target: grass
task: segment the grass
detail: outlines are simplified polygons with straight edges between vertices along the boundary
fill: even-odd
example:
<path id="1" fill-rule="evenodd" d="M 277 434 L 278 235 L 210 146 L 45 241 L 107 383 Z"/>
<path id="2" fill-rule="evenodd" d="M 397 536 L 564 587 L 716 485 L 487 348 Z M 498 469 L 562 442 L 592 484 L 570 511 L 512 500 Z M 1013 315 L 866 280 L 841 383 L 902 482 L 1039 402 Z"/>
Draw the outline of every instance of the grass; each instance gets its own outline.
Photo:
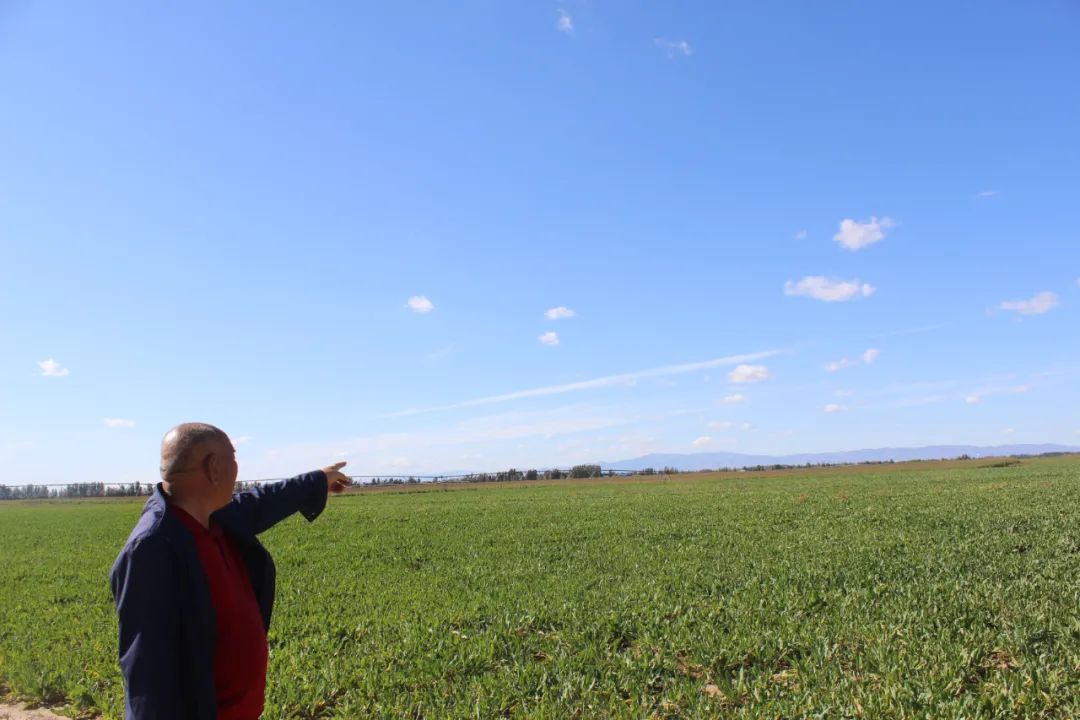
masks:
<path id="1" fill-rule="evenodd" d="M 295 517 L 263 536 L 279 567 L 266 717 L 518 717 L 547 718 L 744 717 L 1065 718 L 1080 715 L 1080 466 L 1077 458 L 1054 458 L 997 467 L 978 461 L 618 481 L 497 486 L 448 491 L 360 493 L 336 499 L 314 525 Z M 115 660 L 115 619 L 106 580 L 108 568 L 140 510 L 138 501 L 0 503 L 0 681 L 18 695 L 121 715 L 122 687 Z"/>

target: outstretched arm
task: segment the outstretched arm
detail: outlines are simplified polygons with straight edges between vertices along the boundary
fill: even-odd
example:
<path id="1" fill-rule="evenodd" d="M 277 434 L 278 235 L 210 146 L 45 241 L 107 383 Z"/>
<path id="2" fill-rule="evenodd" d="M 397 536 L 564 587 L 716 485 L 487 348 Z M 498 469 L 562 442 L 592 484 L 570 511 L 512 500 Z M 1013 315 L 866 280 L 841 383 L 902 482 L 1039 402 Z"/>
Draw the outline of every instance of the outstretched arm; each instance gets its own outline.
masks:
<path id="1" fill-rule="evenodd" d="M 340 462 L 320 470 L 297 476 L 280 482 L 263 485 L 235 495 L 231 503 L 214 514 L 226 524 L 242 529 L 252 534 L 262 533 L 298 511 L 310 522 L 314 520 L 324 509 L 329 493 L 341 493 L 352 481 L 339 470 L 347 463 Z"/>

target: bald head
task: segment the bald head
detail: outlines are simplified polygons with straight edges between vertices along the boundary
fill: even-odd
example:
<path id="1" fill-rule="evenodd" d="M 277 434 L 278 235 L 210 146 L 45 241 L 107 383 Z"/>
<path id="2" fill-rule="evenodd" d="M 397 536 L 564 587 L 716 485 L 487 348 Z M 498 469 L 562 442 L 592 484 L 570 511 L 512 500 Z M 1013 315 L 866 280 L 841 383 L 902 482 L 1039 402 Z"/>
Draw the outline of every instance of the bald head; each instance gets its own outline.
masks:
<path id="1" fill-rule="evenodd" d="M 221 444 L 231 449 L 231 444 L 226 433 L 215 426 L 203 423 L 184 423 L 173 428 L 164 436 L 161 447 L 160 473 L 163 481 L 168 482 L 174 474 L 187 470 L 200 459 L 208 445 L 217 446 Z"/>

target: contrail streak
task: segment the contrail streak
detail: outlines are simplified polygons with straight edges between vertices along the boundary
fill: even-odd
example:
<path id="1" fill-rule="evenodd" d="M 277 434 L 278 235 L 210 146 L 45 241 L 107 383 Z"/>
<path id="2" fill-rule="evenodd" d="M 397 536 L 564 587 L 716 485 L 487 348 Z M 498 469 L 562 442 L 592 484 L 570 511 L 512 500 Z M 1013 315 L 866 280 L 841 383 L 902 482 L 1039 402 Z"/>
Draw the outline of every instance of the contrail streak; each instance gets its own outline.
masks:
<path id="1" fill-rule="evenodd" d="M 472 407 L 502 403 L 521 399 L 554 395 L 625 384 L 642 379 L 674 375 L 759 360 L 786 352 L 782 350 L 770 350 L 760 352 L 729 356 L 698 362 L 680 364 L 602 377 L 578 382 L 548 386 L 477 398 L 445 405 L 403 410 L 388 414 L 381 417 L 402 417 Z"/>

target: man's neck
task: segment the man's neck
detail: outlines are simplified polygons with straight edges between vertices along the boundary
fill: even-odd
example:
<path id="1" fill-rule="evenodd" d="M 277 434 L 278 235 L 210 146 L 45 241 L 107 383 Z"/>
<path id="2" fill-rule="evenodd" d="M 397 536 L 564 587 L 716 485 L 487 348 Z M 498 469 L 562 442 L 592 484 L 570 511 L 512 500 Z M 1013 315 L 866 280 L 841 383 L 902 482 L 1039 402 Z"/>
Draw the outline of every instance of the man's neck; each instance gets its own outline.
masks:
<path id="1" fill-rule="evenodd" d="M 163 483 L 162 488 L 170 503 L 187 513 L 205 528 L 209 528 L 210 517 L 212 512 L 205 503 L 200 502 L 198 498 L 185 497 L 181 494 L 175 493 L 174 488 L 170 487 L 169 483 Z"/>

